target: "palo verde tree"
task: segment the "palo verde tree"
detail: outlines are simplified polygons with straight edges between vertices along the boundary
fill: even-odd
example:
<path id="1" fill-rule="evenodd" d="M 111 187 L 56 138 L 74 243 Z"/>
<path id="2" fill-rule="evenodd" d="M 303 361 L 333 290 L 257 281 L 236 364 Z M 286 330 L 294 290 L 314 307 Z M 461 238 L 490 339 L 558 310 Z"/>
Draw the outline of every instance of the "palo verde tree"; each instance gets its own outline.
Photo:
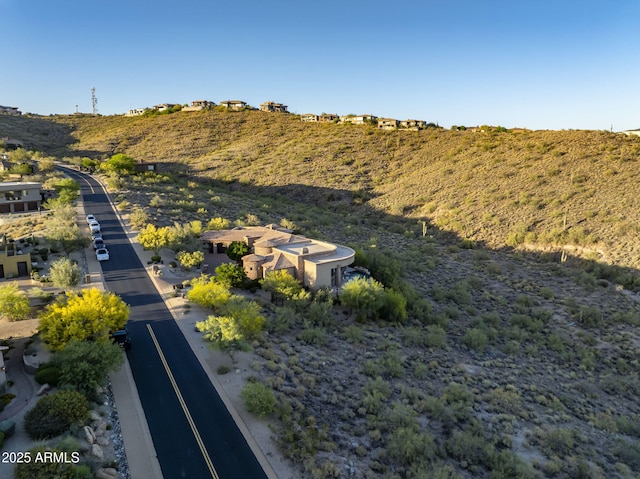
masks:
<path id="1" fill-rule="evenodd" d="M 157 227 L 153 224 L 150 223 L 141 229 L 137 237 L 138 241 L 143 247 L 146 250 L 152 250 L 156 256 L 158 255 L 161 248 L 167 247 L 170 243 L 170 227 Z"/>
<path id="2" fill-rule="evenodd" d="M 260 281 L 263 290 L 271 292 L 272 296 L 277 295 L 287 299 L 292 299 L 302 291 L 302 287 L 299 281 L 292 276 L 285 270 L 274 270 L 266 274 L 265 278 Z"/>
<path id="3" fill-rule="evenodd" d="M 231 297 L 231 293 L 226 285 L 216 282 L 213 278 L 202 274 L 199 278 L 194 278 L 191 282 L 191 288 L 187 294 L 189 300 L 204 307 L 216 309 L 221 307 L 228 302 Z"/>
<path id="4" fill-rule="evenodd" d="M 79 284 L 81 277 L 81 271 L 77 264 L 66 257 L 63 257 L 51 263 L 50 270 L 50 277 L 54 286 L 64 289 L 73 288 Z"/>
<path id="5" fill-rule="evenodd" d="M 199 331 L 204 333 L 204 338 L 218 344 L 223 347 L 235 347 L 243 341 L 256 338 L 262 330 L 265 320 L 264 316 L 260 312 L 260 306 L 255 302 L 247 300 L 239 296 L 232 296 L 224 305 L 221 309 L 221 315 L 215 316 L 209 316 L 207 320 L 196 323 L 196 327 Z"/>
<path id="6" fill-rule="evenodd" d="M 123 328 L 129 316 L 129 306 L 120 298 L 112 292 L 104 292 L 94 288 L 90 288 L 68 296 L 48 306 L 40 321 L 40 328 L 42 339 L 55 351 L 61 350 L 70 341 L 74 339 L 81 341 L 88 339 L 92 339 L 96 341 L 108 341 L 110 332 Z"/>
<path id="7" fill-rule="evenodd" d="M 19 290 L 18 283 L 14 282 L 0 286 L 0 318 L 9 320 L 10 321 L 22 320 L 29 317 L 30 309 L 29 299 L 24 291 Z"/>
<path id="8" fill-rule="evenodd" d="M 359 320 L 371 319 L 375 318 L 379 310 L 383 307 L 385 294 L 384 287 L 381 283 L 371 278 L 356 278 L 344 284 L 340 296 L 340 300 L 342 304 L 357 311 Z"/>
<path id="9" fill-rule="evenodd" d="M 135 159 L 124 154 L 120 153 L 114 155 L 108 160 L 104 162 L 100 165 L 100 169 L 109 174 L 120 175 L 127 175 L 135 173 Z"/>

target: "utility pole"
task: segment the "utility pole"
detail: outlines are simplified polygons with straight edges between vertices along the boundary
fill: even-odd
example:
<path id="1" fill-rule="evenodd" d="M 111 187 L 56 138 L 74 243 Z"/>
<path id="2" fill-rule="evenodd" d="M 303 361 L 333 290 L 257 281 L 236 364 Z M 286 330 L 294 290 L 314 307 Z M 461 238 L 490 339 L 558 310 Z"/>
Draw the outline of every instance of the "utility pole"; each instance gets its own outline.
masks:
<path id="1" fill-rule="evenodd" d="M 91 90 L 92 110 L 92 114 L 95 115 L 97 114 L 98 110 L 97 111 L 97 106 L 98 100 L 95 94 L 95 87 L 92 87 Z"/>

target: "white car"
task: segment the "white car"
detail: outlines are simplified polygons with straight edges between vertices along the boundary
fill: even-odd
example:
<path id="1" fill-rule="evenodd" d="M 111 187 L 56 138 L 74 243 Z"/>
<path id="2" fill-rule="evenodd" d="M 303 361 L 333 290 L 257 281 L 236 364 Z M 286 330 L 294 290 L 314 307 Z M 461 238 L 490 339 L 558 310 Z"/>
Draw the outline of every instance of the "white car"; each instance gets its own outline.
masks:
<path id="1" fill-rule="evenodd" d="M 92 221 L 89 225 L 91 233 L 98 233 L 101 231 L 100 226 L 100 224 L 96 221 Z"/>
<path id="2" fill-rule="evenodd" d="M 107 261 L 110 259 L 108 250 L 105 248 L 100 248 L 96 250 L 96 257 L 98 261 Z"/>
<path id="3" fill-rule="evenodd" d="M 89 224 L 94 221 L 97 222 L 97 221 L 94 215 L 87 215 L 86 218 L 87 224 Z"/>

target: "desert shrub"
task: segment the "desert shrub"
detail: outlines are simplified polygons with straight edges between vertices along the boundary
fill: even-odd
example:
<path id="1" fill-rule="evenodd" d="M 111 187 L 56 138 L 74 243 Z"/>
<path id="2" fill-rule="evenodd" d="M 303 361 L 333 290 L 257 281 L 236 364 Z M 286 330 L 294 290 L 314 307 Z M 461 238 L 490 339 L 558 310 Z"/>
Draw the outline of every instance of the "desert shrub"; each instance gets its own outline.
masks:
<path id="1" fill-rule="evenodd" d="M 490 460 L 491 466 L 490 479 L 535 479 L 539 477 L 528 463 L 524 462 L 519 456 L 507 450 L 502 450 L 504 451 L 494 453 Z"/>
<path id="2" fill-rule="evenodd" d="M 53 366 L 49 366 L 44 368 L 40 368 L 35 375 L 35 379 L 38 384 L 48 384 L 53 387 L 57 386 L 58 382 L 60 378 L 60 372 L 59 368 Z"/>
<path id="3" fill-rule="evenodd" d="M 302 341 L 307 344 L 316 345 L 322 345 L 326 343 L 327 339 L 327 334 L 324 328 L 308 328 L 302 331 L 301 336 Z"/>
<path id="4" fill-rule="evenodd" d="M 274 412 L 276 403 L 276 399 L 273 391 L 260 382 L 250 382 L 245 385 L 241 393 L 241 397 L 247 410 L 259 417 L 264 417 L 268 416 Z"/>
<path id="5" fill-rule="evenodd" d="M 464 461 L 470 465 L 482 465 L 490 458 L 493 451 L 493 446 L 482 436 L 471 432 L 455 431 L 452 436 L 445 442 L 445 449 L 449 455 L 459 461 Z"/>
<path id="6" fill-rule="evenodd" d="M 587 327 L 598 327 L 602 326 L 603 322 L 603 317 L 602 312 L 598 306 L 589 306 L 580 308 L 578 315 L 578 321 L 582 324 Z"/>
<path id="7" fill-rule="evenodd" d="M 295 323 L 296 319 L 296 313 L 294 308 L 287 306 L 277 309 L 275 318 L 270 324 L 270 328 L 273 332 L 278 333 L 283 333 L 289 331 Z"/>
<path id="8" fill-rule="evenodd" d="M 484 352 L 486 348 L 488 340 L 487 336 L 481 329 L 477 328 L 473 328 L 468 330 L 467 330 L 463 338 L 463 343 L 468 347 L 476 351 L 480 352 Z"/>
<path id="9" fill-rule="evenodd" d="M 362 342 L 364 339 L 364 330 L 360 327 L 356 325 L 348 325 L 342 329 L 342 334 L 347 341 L 353 344 Z"/>
<path id="10" fill-rule="evenodd" d="M 437 448 L 433 436 L 426 432 L 418 432 L 411 428 L 400 427 L 390 433 L 387 442 L 387 449 L 390 456 L 405 466 L 409 466 L 417 462 L 424 461 L 430 461 L 434 459 L 437 452 Z"/>
<path id="11" fill-rule="evenodd" d="M 556 455 L 562 458 L 566 456 L 572 452 L 575 445 L 575 432 L 569 429 L 563 428 L 555 428 L 543 433 L 541 437 L 541 449 L 549 456 Z"/>
<path id="12" fill-rule="evenodd" d="M 430 325 L 426 327 L 425 345 L 431 348 L 443 348 L 446 344 L 446 334 L 445 330 L 441 327 L 436 325 Z"/>
<path id="13" fill-rule="evenodd" d="M 333 323 L 332 306 L 331 302 L 317 302 L 315 301 L 311 303 L 306 311 L 305 318 L 306 322 L 313 326 L 329 326 Z"/>
<path id="14" fill-rule="evenodd" d="M 56 436 L 68 430 L 73 424 L 83 422 L 88 416 L 88 403 L 86 397 L 74 390 L 61 390 L 50 395 L 42 397 L 31 410 L 28 411 L 24 419 L 24 427 L 28 435 L 33 439 L 45 439 Z"/>

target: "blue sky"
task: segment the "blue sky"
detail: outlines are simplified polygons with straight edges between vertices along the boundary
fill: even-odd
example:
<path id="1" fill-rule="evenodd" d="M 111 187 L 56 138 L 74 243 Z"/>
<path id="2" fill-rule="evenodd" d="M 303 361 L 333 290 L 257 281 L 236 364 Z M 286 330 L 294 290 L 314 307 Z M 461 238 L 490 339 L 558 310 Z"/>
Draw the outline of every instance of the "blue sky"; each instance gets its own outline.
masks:
<path id="1" fill-rule="evenodd" d="M 640 2 L 636 0 L 538 0 L 534 1 L 406 0 L 400 2 L 348 0 L 238 0 L 223 2 L 212 0 L 122 0 L 98 1 L 76 0 L 0 0 L 1 31 L 0 36 L 0 103 L 43 115 L 91 111 L 91 87 L 95 85 L 99 113 L 107 115 L 165 102 L 186 103 L 200 98 L 217 102 L 236 98 L 257 106 L 268 99 L 284 103 L 295 113 L 368 113 L 400 119 L 413 118 L 436 122 L 442 126 L 487 124 L 538 129 L 640 129 L 640 60 L 636 52 L 640 41 Z"/>

